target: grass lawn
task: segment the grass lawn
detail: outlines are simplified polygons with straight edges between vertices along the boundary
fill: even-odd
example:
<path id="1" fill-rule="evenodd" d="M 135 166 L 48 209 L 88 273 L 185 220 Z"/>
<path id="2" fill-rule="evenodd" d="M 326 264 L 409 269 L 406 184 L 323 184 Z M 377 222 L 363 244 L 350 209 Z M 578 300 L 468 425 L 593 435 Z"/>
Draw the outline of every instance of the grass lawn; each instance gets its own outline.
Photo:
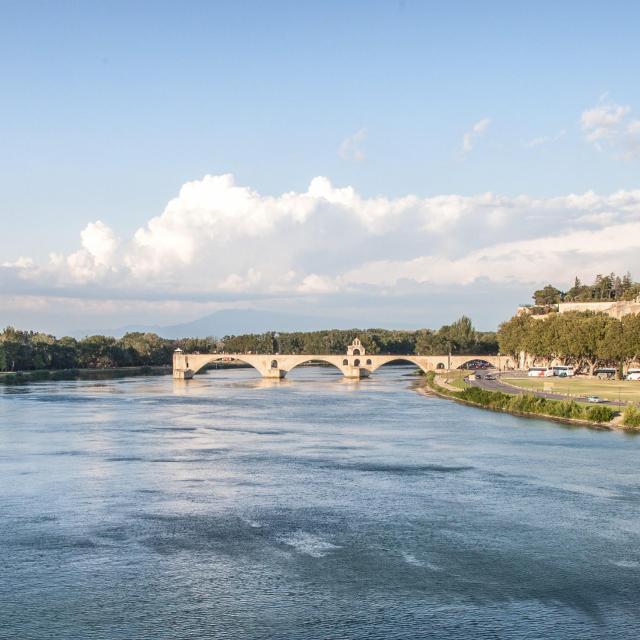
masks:
<path id="1" fill-rule="evenodd" d="M 549 378 L 510 378 L 503 376 L 502 378 L 505 382 L 521 388 L 537 391 L 549 391 L 553 393 L 564 394 L 571 396 L 583 396 L 596 395 L 604 399 L 614 401 L 618 400 L 640 402 L 640 381 L 624 381 L 591 379 L 578 377 L 572 378 L 561 378 L 557 377 Z M 545 384 L 553 386 L 545 390 Z"/>
<path id="2" fill-rule="evenodd" d="M 464 381 L 465 376 L 469 375 L 469 371 L 465 370 L 453 370 L 444 374 L 446 382 L 450 385 L 461 390 L 469 386 Z"/>

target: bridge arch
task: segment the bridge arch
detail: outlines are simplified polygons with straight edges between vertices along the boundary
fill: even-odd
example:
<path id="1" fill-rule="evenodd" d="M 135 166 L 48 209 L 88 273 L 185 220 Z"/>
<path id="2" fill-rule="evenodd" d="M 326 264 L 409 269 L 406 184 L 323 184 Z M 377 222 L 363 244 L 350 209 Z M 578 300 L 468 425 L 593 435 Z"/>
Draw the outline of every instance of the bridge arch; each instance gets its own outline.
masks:
<path id="1" fill-rule="evenodd" d="M 458 369 L 462 369 L 469 368 L 467 365 L 471 365 L 476 364 L 480 366 L 471 368 L 485 368 L 485 364 L 492 368 L 496 368 L 496 363 L 495 365 L 494 359 L 489 356 L 487 357 L 472 357 L 460 363 L 455 367 Z"/>
<path id="2" fill-rule="evenodd" d="M 236 361 L 241 362 L 250 366 L 256 370 L 262 375 L 265 373 L 255 363 L 248 359 L 244 359 L 240 356 L 227 354 L 217 354 L 208 359 L 198 361 L 198 365 L 197 368 L 192 368 L 193 374 L 194 375 L 198 373 L 208 365 L 215 362 L 222 361 L 228 362 L 229 361 Z"/>
<path id="3" fill-rule="evenodd" d="M 428 372 L 430 370 L 425 365 L 415 358 L 409 355 L 400 355 L 386 358 L 380 363 L 376 365 L 371 366 L 371 370 L 372 372 L 387 364 L 394 362 L 402 361 L 407 362 L 416 366 L 424 372 Z"/>
<path id="4" fill-rule="evenodd" d="M 291 366 L 287 369 L 287 373 L 292 371 L 299 366 L 303 364 L 310 363 L 318 363 L 320 362 L 332 365 L 335 368 L 342 373 L 340 366 L 334 359 L 326 358 L 319 356 L 312 356 L 306 359 L 302 359 Z"/>

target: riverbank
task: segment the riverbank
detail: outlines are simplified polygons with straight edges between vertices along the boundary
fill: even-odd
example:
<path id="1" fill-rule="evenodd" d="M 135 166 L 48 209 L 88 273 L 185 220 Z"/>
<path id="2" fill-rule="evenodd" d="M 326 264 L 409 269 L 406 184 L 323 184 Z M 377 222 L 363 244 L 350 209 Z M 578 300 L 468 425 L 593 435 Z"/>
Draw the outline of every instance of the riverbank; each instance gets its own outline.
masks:
<path id="1" fill-rule="evenodd" d="M 530 395 L 510 395 L 499 392 L 489 391 L 475 387 L 467 387 L 461 390 L 451 385 L 442 377 L 431 372 L 425 376 L 426 386 L 429 391 L 440 397 L 473 407 L 511 414 L 519 417 L 540 418 L 561 423 L 606 430 L 619 429 L 627 431 L 634 429 L 624 425 L 620 414 L 606 407 L 593 407 L 585 408 L 573 401 L 548 400 Z M 536 410 L 526 410 L 530 406 Z"/>
<path id="2" fill-rule="evenodd" d="M 0 372 L 0 384 L 21 384 L 34 382 L 74 380 L 98 380 L 142 376 L 171 375 L 172 371 L 171 365 L 155 366 L 145 365 L 143 366 L 107 368 L 101 368 L 83 369 L 79 368 L 50 370 L 40 370 L 8 372 Z M 241 362 L 234 361 L 232 362 L 216 362 L 207 366 L 203 373 L 211 369 L 226 369 L 247 368 L 251 366 Z"/>
<path id="3" fill-rule="evenodd" d="M 20 384 L 33 382 L 75 380 L 94 380 L 142 376 L 166 375 L 171 374 L 172 370 L 170 366 L 139 366 L 137 367 L 126 367 L 95 369 L 76 369 L 42 370 L 7 372 L 0 372 L 0 384 Z"/>

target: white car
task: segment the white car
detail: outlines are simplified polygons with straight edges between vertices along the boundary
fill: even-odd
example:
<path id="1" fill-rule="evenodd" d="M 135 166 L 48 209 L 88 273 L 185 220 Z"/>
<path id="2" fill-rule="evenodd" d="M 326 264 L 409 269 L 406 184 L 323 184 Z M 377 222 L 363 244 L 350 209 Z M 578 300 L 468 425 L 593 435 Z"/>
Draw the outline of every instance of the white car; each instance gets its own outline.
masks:
<path id="1" fill-rule="evenodd" d="M 605 402 L 605 400 L 600 398 L 601 397 L 594 395 L 592 395 L 587 397 L 587 401 L 593 403 L 600 403 Z"/>

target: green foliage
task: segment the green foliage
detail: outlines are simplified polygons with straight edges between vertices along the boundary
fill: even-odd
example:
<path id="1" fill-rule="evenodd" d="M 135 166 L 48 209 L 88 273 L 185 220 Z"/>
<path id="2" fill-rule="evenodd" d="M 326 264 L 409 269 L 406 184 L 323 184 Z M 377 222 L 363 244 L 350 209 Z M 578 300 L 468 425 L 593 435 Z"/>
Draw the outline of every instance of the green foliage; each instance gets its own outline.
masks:
<path id="1" fill-rule="evenodd" d="M 605 406 L 594 406 L 588 408 L 586 412 L 587 419 L 595 422 L 602 423 L 611 421 L 616 414 L 614 410 L 609 407 Z"/>
<path id="2" fill-rule="evenodd" d="M 464 316 L 459 320 L 436 331 L 427 330 L 411 331 L 376 329 L 360 330 L 356 329 L 252 334 L 225 336 L 221 341 L 214 338 L 190 338 L 178 340 L 164 339 L 153 333 L 131 332 L 119 339 L 100 335 L 89 336 L 79 340 L 68 337 L 57 339 L 52 335 L 16 330 L 10 326 L 0 333 L 0 371 L 22 371 L 76 369 L 93 369 L 166 365 L 170 363 L 173 351 L 178 347 L 187 353 L 207 353 L 225 351 L 229 353 L 344 354 L 355 337 L 359 337 L 368 353 L 405 355 L 437 353 L 444 354 L 450 349 L 457 354 L 474 353 L 481 354 L 496 354 L 498 347 L 496 334 L 492 332 L 477 332 L 470 319 Z"/>
<path id="3" fill-rule="evenodd" d="M 536 305 L 543 306 L 547 306 L 556 304 L 560 302 L 564 294 L 558 289 L 549 284 L 542 289 L 534 292 L 533 297 Z"/>
<path id="4" fill-rule="evenodd" d="M 474 328 L 471 320 L 467 316 L 463 316 L 450 325 L 445 325 L 437 331 L 423 330 L 414 333 L 415 339 L 412 353 L 423 355 L 437 355 L 451 352 L 457 354 L 495 354 L 498 350 L 497 336 L 495 332 L 479 332 Z"/>
<path id="5" fill-rule="evenodd" d="M 542 319 L 536 319 L 528 315 L 516 316 L 501 325 L 498 332 L 498 341 L 501 352 L 517 359 L 519 352 L 525 352 L 537 359 L 549 361 L 556 358 L 592 374 L 596 366 L 620 367 L 623 363 L 627 363 L 640 359 L 640 314 L 630 314 L 618 319 L 600 313 L 586 312 L 570 312 L 561 314 L 551 314 Z"/>
<path id="6" fill-rule="evenodd" d="M 551 285 L 547 285 L 544 289 L 535 292 L 533 297 L 538 305 L 555 304 L 560 301 L 569 302 L 612 301 L 631 300 L 640 295 L 640 282 L 634 282 L 629 272 L 621 277 L 612 272 L 607 275 L 598 274 L 591 285 L 584 285 L 576 276 L 574 284 L 568 291 L 564 292 L 557 289 Z"/>
<path id="7" fill-rule="evenodd" d="M 623 414 L 623 425 L 627 427 L 634 428 L 640 428 L 640 409 L 633 405 L 628 405 Z"/>
<path id="8" fill-rule="evenodd" d="M 460 391 L 446 393 L 454 397 L 491 409 L 517 413 L 541 415 L 569 419 L 587 420 L 600 423 L 609 422 L 615 415 L 615 411 L 609 407 L 603 406 L 585 407 L 572 400 L 557 400 L 526 394 L 515 395 L 492 391 L 473 386 Z M 427 376 L 427 380 L 431 386 L 435 386 L 434 375 L 431 371 Z M 438 386 L 439 391 L 446 391 Z"/>
<path id="9" fill-rule="evenodd" d="M 287 354 L 343 354 L 355 337 L 359 337 L 368 353 L 375 354 L 421 355 L 454 353 L 495 354 L 498 348 L 496 334 L 492 332 L 479 332 L 475 330 L 470 319 L 464 316 L 451 325 L 446 325 L 435 331 L 426 329 L 415 331 L 372 329 L 329 330 L 306 332 L 289 332 L 225 336 L 222 341 L 224 350 L 228 352 L 276 353 Z"/>

